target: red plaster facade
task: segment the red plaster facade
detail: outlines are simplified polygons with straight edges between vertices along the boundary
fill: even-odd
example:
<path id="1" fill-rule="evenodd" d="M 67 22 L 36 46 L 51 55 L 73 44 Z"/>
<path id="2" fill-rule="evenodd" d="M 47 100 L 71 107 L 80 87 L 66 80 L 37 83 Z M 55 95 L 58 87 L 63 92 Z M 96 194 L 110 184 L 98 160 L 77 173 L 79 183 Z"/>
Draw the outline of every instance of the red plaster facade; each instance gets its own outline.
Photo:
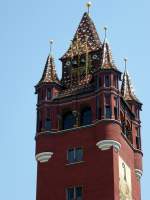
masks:
<path id="1" fill-rule="evenodd" d="M 36 86 L 36 94 L 38 95 L 37 110 L 36 156 L 37 160 L 37 193 L 36 200 L 69 200 L 67 196 L 67 188 L 79 186 L 82 187 L 82 198 L 75 198 L 71 200 L 96 200 L 100 199 L 105 200 L 124 200 L 120 195 L 119 182 L 119 156 L 123 159 L 130 169 L 131 173 L 131 189 L 132 197 L 126 200 L 141 200 L 140 187 L 140 178 L 142 171 L 142 155 L 141 146 L 140 121 L 139 112 L 141 109 L 141 104 L 134 95 L 127 81 L 127 77 L 122 80 L 122 92 L 119 86 L 121 79 L 121 73 L 114 65 L 110 50 L 104 42 L 98 41 L 95 49 L 88 51 L 88 58 L 86 52 L 81 52 L 80 58 L 84 57 L 86 62 L 83 68 L 86 71 L 87 63 L 91 63 L 91 67 L 87 74 L 93 77 L 89 80 L 86 72 L 81 79 L 80 71 L 76 80 L 72 79 L 75 69 L 80 67 L 79 60 L 79 55 L 75 55 L 74 49 L 72 57 L 68 54 L 61 58 L 63 69 L 62 79 L 59 81 L 53 66 L 46 64 L 42 79 Z M 67 150 L 73 148 L 79 147 L 83 149 L 83 159 L 79 162 L 69 163 L 67 157 Z M 91 120 L 84 125 L 82 123 L 82 112 L 84 108 L 90 108 Z M 64 128 L 65 115 L 69 111 L 74 119 L 73 126 L 69 128 Z M 92 21 L 86 12 L 76 33 L 83 33 L 82 32 L 82 22 L 87 20 L 87 28 L 91 26 Z M 117 149 L 110 143 L 108 149 L 103 149 L 97 144 L 104 141 L 118 143 L 120 145 Z M 66 67 L 66 62 L 74 59 L 78 62 L 77 66 L 70 65 Z M 53 155 L 46 157 L 43 153 L 41 157 L 40 154 L 45 152 L 49 152 Z M 91 59 L 94 54 L 98 56 L 97 61 Z M 91 35 L 97 41 L 94 30 Z M 82 36 L 79 34 L 81 43 L 85 33 Z M 109 84 L 107 85 L 106 80 L 107 76 L 109 79 Z M 83 84 L 85 78 L 87 84 Z M 109 110 L 105 110 L 108 105 Z"/>

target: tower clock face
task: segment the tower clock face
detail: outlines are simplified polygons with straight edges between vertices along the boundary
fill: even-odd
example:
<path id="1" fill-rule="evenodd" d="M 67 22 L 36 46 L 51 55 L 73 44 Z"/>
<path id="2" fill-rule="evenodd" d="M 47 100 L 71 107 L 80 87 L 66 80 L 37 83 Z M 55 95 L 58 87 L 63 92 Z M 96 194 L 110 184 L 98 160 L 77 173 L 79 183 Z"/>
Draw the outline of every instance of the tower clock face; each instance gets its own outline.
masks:
<path id="1" fill-rule="evenodd" d="M 132 200 L 132 193 L 131 178 L 131 169 L 129 167 L 120 156 L 119 158 L 119 186 L 120 200 Z"/>

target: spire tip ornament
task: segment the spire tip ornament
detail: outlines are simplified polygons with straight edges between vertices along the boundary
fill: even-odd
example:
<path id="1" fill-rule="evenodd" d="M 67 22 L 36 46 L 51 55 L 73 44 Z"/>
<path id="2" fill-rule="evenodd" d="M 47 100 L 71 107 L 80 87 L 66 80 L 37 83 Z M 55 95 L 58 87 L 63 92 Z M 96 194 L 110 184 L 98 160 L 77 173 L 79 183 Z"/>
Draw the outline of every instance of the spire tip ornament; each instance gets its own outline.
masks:
<path id="1" fill-rule="evenodd" d="M 105 33 L 105 40 L 107 36 L 107 31 L 108 29 L 105 25 L 104 29 Z"/>
<path id="2" fill-rule="evenodd" d="M 88 8 L 88 15 L 90 11 L 90 7 L 92 6 L 92 3 L 90 1 L 86 3 L 86 7 Z"/>
<path id="3" fill-rule="evenodd" d="M 126 72 L 127 64 L 128 59 L 126 58 L 124 58 L 125 66 L 125 70 Z"/>
<path id="4" fill-rule="evenodd" d="M 52 50 L 53 40 L 51 40 L 49 41 L 50 45 L 50 56 L 52 52 Z"/>

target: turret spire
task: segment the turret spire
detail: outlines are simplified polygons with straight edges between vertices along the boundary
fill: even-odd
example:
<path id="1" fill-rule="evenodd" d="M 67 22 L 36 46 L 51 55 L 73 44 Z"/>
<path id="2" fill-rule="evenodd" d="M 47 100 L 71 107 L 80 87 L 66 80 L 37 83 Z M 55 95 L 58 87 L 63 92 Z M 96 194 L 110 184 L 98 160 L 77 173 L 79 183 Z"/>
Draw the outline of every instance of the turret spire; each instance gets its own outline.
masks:
<path id="1" fill-rule="evenodd" d="M 116 69 L 116 67 L 114 61 L 112 57 L 112 53 L 108 42 L 107 39 L 107 27 L 104 27 L 105 34 L 104 41 L 102 47 L 102 59 L 101 68 L 104 69 L 108 69 L 112 68 Z"/>
<path id="2" fill-rule="evenodd" d="M 50 52 L 47 59 L 44 70 L 42 77 L 39 83 L 39 84 L 42 83 L 50 83 L 54 82 L 59 83 L 59 81 L 58 77 L 56 73 L 55 65 L 53 56 L 52 55 L 52 48 L 53 40 L 50 40 Z"/>
<path id="3" fill-rule="evenodd" d="M 140 103 L 140 102 L 136 96 L 134 92 L 133 85 L 132 87 L 131 79 L 128 72 L 127 71 L 127 58 L 124 58 L 125 66 L 125 71 L 124 71 L 122 83 L 121 88 L 121 93 L 125 100 L 134 100 L 139 103 Z"/>

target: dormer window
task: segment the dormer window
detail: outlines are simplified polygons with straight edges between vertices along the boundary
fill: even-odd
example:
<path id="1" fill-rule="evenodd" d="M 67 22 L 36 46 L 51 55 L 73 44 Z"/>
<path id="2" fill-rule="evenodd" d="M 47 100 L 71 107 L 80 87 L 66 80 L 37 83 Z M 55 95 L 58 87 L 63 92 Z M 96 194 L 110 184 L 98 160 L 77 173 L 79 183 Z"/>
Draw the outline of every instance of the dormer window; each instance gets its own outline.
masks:
<path id="1" fill-rule="evenodd" d="M 105 78 L 105 87 L 110 87 L 110 79 L 109 75 L 106 75 Z"/>

